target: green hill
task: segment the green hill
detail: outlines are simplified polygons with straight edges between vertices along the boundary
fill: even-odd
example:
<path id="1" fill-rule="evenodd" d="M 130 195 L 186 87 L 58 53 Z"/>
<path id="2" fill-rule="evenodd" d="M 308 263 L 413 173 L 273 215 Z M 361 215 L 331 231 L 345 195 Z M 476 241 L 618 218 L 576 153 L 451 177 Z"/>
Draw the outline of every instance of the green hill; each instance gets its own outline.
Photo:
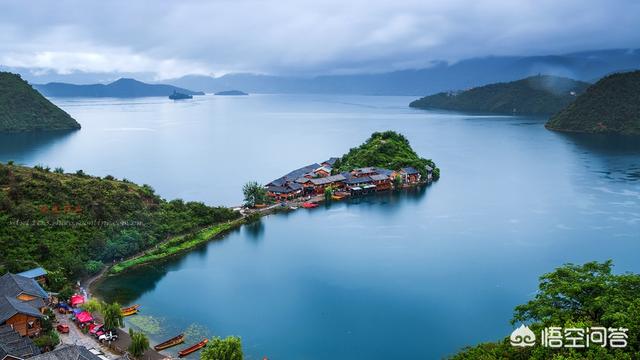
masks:
<path id="1" fill-rule="evenodd" d="M 110 176 L 104 178 L 92 177 L 80 172 L 73 174 L 63 174 L 61 168 L 54 171 L 38 166 L 34 168 L 0 164 L 0 274 L 5 271 L 19 272 L 36 266 L 43 266 L 47 269 L 55 271 L 72 281 L 99 270 L 103 263 L 110 263 L 150 248 L 175 234 L 191 234 L 204 227 L 238 218 L 238 213 L 223 207 L 210 207 L 201 203 L 178 200 L 167 201 L 159 197 L 149 185 L 140 186 L 125 180 L 119 181 Z M 188 236 L 182 240 L 189 240 Z"/>
<path id="2" fill-rule="evenodd" d="M 429 108 L 468 112 L 507 114 L 552 114 L 562 109 L 575 100 L 577 94 L 582 93 L 588 87 L 587 83 L 566 78 L 543 75 L 539 75 L 507 83 L 499 83 L 473 88 L 469 90 L 458 92 L 443 92 L 433 95 L 424 97 L 410 103 L 410 107 L 429 109 Z"/>
<path id="3" fill-rule="evenodd" d="M 338 171 L 351 171 L 352 169 L 364 167 L 380 167 L 394 170 L 398 170 L 404 167 L 413 167 L 417 170 L 424 176 L 427 174 L 426 166 L 433 168 L 433 176 L 436 181 L 439 177 L 440 171 L 432 160 L 421 158 L 411 147 L 408 140 L 404 136 L 393 131 L 374 132 L 367 141 L 358 147 L 352 149 L 335 163 L 334 166 Z"/>
<path id="4" fill-rule="evenodd" d="M 547 122 L 546 127 L 553 130 L 592 133 L 614 133 L 626 135 L 640 135 L 640 71 L 632 71 L 634 72 L 618 73 L 605 77 L 589 88 L 572 103 L 554 116 Z"/>
<path id="5" fill-rule="evenodd" d="M 48 131 L 51 130 L 62 130 L 79 129 L 80 125 L 68 114 L 56 106 L 35 90 L 25 81 L 18 75 L 7 72 L 0 72 L 0 132 Z"/>

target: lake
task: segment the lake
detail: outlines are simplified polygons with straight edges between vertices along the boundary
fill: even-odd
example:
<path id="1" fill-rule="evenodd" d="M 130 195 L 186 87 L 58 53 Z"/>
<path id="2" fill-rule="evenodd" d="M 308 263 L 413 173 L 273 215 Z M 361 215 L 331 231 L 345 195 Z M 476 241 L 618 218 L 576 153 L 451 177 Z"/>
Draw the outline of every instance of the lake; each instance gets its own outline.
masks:
<path id="1" fill-rule="evenodd" d="M 51 99 L 82 123 L 83 130 L 64 134 L 0 135 L 0 158 L 30 165 L 41 164 L 102 176 L 110 175 L 152 185 L 165 199 L 180 198 L 233 206 L 242 203 L 241 186 L 250 179 L 265 183 L 295 168 L 340 155 L 363 142 L 372 132 L 390 129 L 404 133 L 418 153 L 434 160 L 441 169 L 441 181 L 420 190 L 372 196 L 265 218 L 184 255 L 105 280 L 97 290 L 103 299 L 142 304 L 142 314 L 127 319 L 127 325 L 144 329 L 155 342 L 185 330 L 191 343 L 205 336 L 241 335 L 247 359 L 258 359 L 436 359 L 453 353 L 462 347 L 507 336 L 513 328 L 510 322 L 513 308 L 536 294 L 538 276 L 568 262 L 614 259 L 616 272 L 640 271 L 640 145 L 637 141 L 612 137 L 570 136 L 545 130 L 543 118 L 482 116 L 409 109 L 410 97 L 266 95 L 244 97 L 197 97 L 192 101 L 174 102 L 161 98 L 134 99 Z"/>

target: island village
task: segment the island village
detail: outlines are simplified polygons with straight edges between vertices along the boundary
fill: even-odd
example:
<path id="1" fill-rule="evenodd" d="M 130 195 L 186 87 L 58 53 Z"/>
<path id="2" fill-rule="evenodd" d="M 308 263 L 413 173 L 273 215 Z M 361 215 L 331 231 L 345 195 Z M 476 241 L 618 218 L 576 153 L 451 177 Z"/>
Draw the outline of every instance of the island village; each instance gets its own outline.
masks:
<path id="1" fill-rule="evenodd" d="M 298 198 L 305 198 L 310 199 L 325 194 L 329 191 L 333 200 L 339 200 L 349 196 L 363 195 L 381 191 L 386 191 L 400 187 L 409 187 L 431 182 L 433 178 L 431 167 L 426 166 L 426 177 L 422 176 L 419 171 L 412 167 L 404 167 L 398 170 L 393 170 L 377 167 L 364 167 L 342 172 L 335 171 L 334 167 L 339 158 L 333 157 L 323 162 L 311 164 L 292 171 L 285 175 L 266 184 L 267 195 L 275 201 L 285 201 Z"/>

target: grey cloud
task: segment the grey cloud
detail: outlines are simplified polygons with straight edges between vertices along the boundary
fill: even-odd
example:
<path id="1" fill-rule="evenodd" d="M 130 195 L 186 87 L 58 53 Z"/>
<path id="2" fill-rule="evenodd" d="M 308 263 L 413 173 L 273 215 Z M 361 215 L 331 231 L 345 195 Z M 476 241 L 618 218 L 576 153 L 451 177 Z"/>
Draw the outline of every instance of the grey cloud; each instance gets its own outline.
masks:
<path id="1" fill-rule="evenodd" d="M 307 74 L 388 70 L 427 66 L 434 60 L 454 61 L 465 57 L 508 54 L 529 55 L 618 47 L 637 47 L 640 42 L 640 26 L 637 21 L 640 3 L 634 0 L 608 1 L 600 0 L 582 1 L 518 0 L 506 1 L 420 0 L 392 1 L 369 0 L 339 1 L 335 0 L 263 1 L 258 0 L 214 1 L 33 1 L 7 0 L 0 14 L 0 65 L 50 69 L 60 72 L 155 72 L 160 77 L 171 77 L 189 73 L 257 72 Z"/>

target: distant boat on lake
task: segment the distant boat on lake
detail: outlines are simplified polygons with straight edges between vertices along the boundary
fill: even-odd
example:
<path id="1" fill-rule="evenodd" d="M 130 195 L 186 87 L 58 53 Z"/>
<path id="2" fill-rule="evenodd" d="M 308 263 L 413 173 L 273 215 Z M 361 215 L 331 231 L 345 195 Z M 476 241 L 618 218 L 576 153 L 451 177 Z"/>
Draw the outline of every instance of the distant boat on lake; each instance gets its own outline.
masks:
<path id="1" fill-rule="evenodd" d="M 176 100 L 188 99 L 192 99 L 193 97 L 194 96 L 174 91 L 170 96 L 169 94 L 169 99 Z"/>

